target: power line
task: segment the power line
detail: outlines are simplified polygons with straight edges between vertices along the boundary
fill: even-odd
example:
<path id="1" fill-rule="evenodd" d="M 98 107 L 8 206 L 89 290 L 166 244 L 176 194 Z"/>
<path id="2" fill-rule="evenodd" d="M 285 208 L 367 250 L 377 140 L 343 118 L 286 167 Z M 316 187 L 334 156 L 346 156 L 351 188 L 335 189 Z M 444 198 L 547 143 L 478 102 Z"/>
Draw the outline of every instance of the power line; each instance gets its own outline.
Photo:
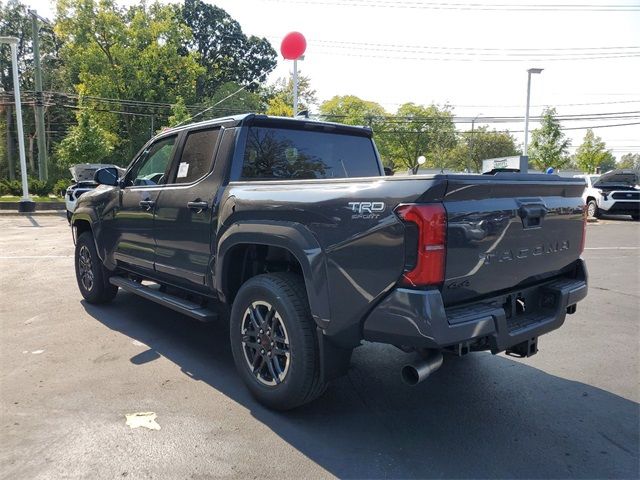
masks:
<path id="1" fill-rule="evenodd" d="M 604 3 L 578 4 L 534 4 L 478 3 L 430 2 L 384 0 L 375 1 L 369 0 L 325 0 L 321 1 L 307 0 L 264 0 L 276 3 L 287 3 L 296 5 L 309 5 L 359 7 L 386 8 L 415 9 L 446 10 L 511 11 L 550 11 L 619 12 L 640 11 L 640 5 L 634 4 L 608 4 Z"/>
<path id="2" fill-rule="evenodd" d="M 360 58 L 370 58 L 392 60 L 431 61 L 450 61 L 473 62 L 528 62 L 535 61 L 539 62 L 556 61 L 569 61 L 592 60 L 610 59 L 633 58 L 640 58 L 640 52 L 632 54 L 625 54 L 605 55 L 593 54 L 590 56 L 576 56 L 550 57 L 536 56 L 511 58 L 507 57 L 492 57 L 486 58 L 472 53 L 466 54 L 450 54 L 450 56 L 439 56 L 431 55 L 415 56 L 378 54 L 375 50 L 371 53 L 353 53 L 324 49 L 326 50 L 314 50 L 314 54 Z"/>

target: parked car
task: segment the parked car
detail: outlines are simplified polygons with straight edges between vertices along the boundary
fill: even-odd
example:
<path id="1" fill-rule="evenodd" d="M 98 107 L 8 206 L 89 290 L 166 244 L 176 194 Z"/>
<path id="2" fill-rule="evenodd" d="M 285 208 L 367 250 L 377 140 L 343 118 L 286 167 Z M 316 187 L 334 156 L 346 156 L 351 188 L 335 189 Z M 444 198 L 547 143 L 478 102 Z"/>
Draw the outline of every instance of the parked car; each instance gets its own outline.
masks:
<path id="1" fill-rule="evenodd" d="M 583 196 L 589 216 L 597 218 L 603 214 L 620 215 L 630 215 L 636 221 L 640 219 L 640 180 L 638 171 L 630 169 L 619 169 L 610 171 L 601 175 L 580 175 L 576 176 L 585 180 L 586 186 Z"/>
<path id="2" fill-rule="evenodd" d="M 94 180 L 94 176 L 96 171 L 102 168 L 115 168 L 124 173 L 124 169 L 110 164 L 90 164 L 78 164 L 69 168 L 74 183 L 67 188 L 65 194 L 65 201 L 67 218 L 70 222 L 73 213 L 75 209 L 78 198 L 85 193 L 95 188 L 97 184 Z"/>
<path id="3" fill-rule="evenodd" d="M 247 115 L 204 122 L 166 131 L 147 142 L 122 176 L 113 168 L 100 169 L 94 177 L 101 186 L 81 196 L 72 218 L 76 275 L 81 294 L 90 303 L 111 302 L 120 288 L 202 321 L 228 322 L 232 354 L 239 375 L 257 400 L 274 409 L 290 409 L 319 397 L 330 380 L 346 373 L 353 349 L 365 340 L 390 344 L 420 355 L 401 370 L 403 380 L 414 386 L 441 366 L 444 354 L 455 356 L 486 350 L 525 358 L 538 352 L 538 337 L 560 327 L 587 293 L 586 266 L 580 257 L 584 246 L 586 218 L 582 201 L 583 181 L 551 175 L 515 173 L 448 175 L 385 176 L 370 129 L 309 120 Z"/>

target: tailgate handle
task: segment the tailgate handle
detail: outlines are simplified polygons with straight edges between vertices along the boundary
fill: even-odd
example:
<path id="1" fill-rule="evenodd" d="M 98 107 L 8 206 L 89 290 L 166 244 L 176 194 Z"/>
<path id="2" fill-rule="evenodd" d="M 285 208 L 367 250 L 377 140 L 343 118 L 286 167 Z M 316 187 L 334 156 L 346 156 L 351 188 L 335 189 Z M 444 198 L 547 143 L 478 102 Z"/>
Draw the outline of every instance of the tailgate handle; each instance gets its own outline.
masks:
<path id="1" fill-rule="evenodd" d="M 542 219 L 544 218 L 548 211 L 544 205 L 538 204 L 531 204 L 529 205 L 521 205 L 519 209 L 519 215 L 522 221 L 524 228 L 536 228 L 541 226 Z"/>

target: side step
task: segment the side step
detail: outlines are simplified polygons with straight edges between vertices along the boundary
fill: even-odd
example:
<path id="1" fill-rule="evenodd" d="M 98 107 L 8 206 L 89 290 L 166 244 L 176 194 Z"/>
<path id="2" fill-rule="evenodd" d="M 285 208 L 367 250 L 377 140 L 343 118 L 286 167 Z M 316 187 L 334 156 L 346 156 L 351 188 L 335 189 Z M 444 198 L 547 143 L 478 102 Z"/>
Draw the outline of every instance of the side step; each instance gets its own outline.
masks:
<path id="1" fill-rule="evenodd" d="M 172 309 L 178 312 L 203 322 L 211 322 L 217 320 L 218 316 L 217 312 L 208 308 L 200 306 L 199 304 L 165 293 L 159 291 L 153 288 L 143 285 L 138 282 L 122 277 L 114 276 L 109 279 L 110 283 L 128 292 L 130 292 L 157 303 Z"/>

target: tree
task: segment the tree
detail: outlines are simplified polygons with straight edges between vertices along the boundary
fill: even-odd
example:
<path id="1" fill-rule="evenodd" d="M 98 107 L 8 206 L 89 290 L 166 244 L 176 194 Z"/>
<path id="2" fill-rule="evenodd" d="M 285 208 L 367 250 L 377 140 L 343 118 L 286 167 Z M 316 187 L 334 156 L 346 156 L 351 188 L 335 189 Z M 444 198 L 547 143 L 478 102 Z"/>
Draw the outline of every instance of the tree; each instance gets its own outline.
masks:
<path id="1" fill-rule="evenodd" d="M 262 113 L 266 111 L 267 105 L 266 100 L 258 93 L 245 89 L 241 90 L 242 86 L 234 82 L 227 82 L 219 87 L 213 95 L 204 103 L 203 108 L 212 107 L 203 117 L 198 117 L 199 119 L 214 118 L 223 116 L 254 112 L 257 113 Z"/>
<path id="2" fill-rule="evenodd" d="M 57 163 L 59 168 L 67 168 L 76 164 L 83 163 L 100 163 L 104 160 L 109 157 L 117 141 L 116 137 L 103 129 L 93 117 L 89 109 L 82 107 L 82 101 L 81 106 L 77 116 L 77 125 L 71 127 L 66 137 L 61 141 L 56 150 L 56 155 Z"/>
<path id="3" fill-rule="evenodd" d="M 610 151 L 606 150 L 606 146 L 600 137 L 595 136 L 592 129 L 588 129 L 585 135 L 583 142 L 578 148 L 576 152 L 575 161 L 578 168 L 587 173 L 595 173 L 598 168 L 603 172 L 611 169 L 615 164 L 615 159 L 613 155 Z"/>
<path id="4" fill-rule="evenodd" d="M 32 99 L 30 92 L 34 90 L 34 62 L 32 44 L 32 22 L 26 5 L 16 0 L 10 0 L 5 3 L 0 2 L 0 36 L 13 36 L 18 38 L 17 50 L 18 64 L 20 75 L 20 87 L 27 100 L 23 104 L 23 127 L 25 135 L 29 140 L 26 146 L 26 154 L 31 168 L 35 168 L 35 127 L 34 116 L 31 114 L 29 104 Z M 58 52 L 59 43 L 50 27 L 45 23 L 40 30 L 40 56 L 44 77 L 44 83 L 55 87 L 59 62 Z M 5 120 L 13 114 L 13 95 L 8 93 L 14 90 L 12 74 L 12 61 L 9 47 L 3 44 L 0 48 L 0 91 L 7 92 L 5 103 L 8 109 L 3 111 Z M 5 159 L 8 167 L 7 174 L 11 177 L 15 177 L 14 165 L 8 166 L 9 155 L 17 158 L 17 151 L 14 147 L 17 143 L 16 135 L 11 135 L 11 139 L 0 159 Z M 0 137 L 4 143 L 6 136 L 6 126 L 0 130 Z"/>
<path id="5" fill-rule="evenodd" d="M 239 23 L 224 10 L 214 5 L 210 5 L 200 0 L 185 0 L 181 13 L 183 20 L 191 30 L 192 34 L 186 43 L 186 48 L 199 54 L 199 63 L 205 69 L 198 78 L 196 98 L 211 97 L 224 83 L 233 82 L 245 86 L 250 90 L 256 90 L 260 81 L 264 81 L 266 74 L 275 67 L 277 54 L 267 39 L 253 36 L 248 37 L 243 33 Z"/>
<path id="6" fill-rule="evenodd" d="M 489 131 L 487 126 L 476 128 L 473 133 L 467 131 L 461 135 L 460 141 L 456 147 L 452 155 L 454 167 L 459 170 L 466 170 L 468 165 L 469 171 L 480 172 L 482 168 L 482 161 L 486 159 L 519 155 L 519 153 L 513 136 L 507 132 Z"/>
<path id="7" fill-rule="evenodd" d="M 621 160 L 617 163 L 616 167 L 622 169 L 631 169 L 640 170 L 640 154 L 638 153 L 632 154 L 634 153 L 628 153 L 621 156 Z"/>
<path id="8" fill-rule="evenodd" d="M 264 90 L 264 94 L 267 101 L 267 108 L 266 113 L 270 115 L 293 117 L 293 79 L 291 78 L 280 78 L 275 83 Z M 298 111 L 308 110 L 317 103 L 316 91 L 311 88 L 310 78 L 299 74 L 298 79 Z"/>
<path id="9" fill-rule="evenodd" d="M 543 171 L 548 167 L 561 168 L 569 163 L 569 159 L 567 155 L 570 144 L 570 140 L 566 138 L 556 117 L 556 112 L 555 108 L 546 108 L 543 112 L 541 124 L 540 128 L 533 131 L 529 154 L 529 159 L 534 168 Z"/>
<path id="10" fill-rule="evenodd" d="M 395 165 L 411 169 L 413 173 L 417 173 L 419 166 L 417 158 L 424 155 L 427 160 L 425 166 L 433 168 L 445 168 L 449 165 L 453 151 L 457 143 L 457 134 L 452 119 L 452 114 L 448 107 L 441 109 L 434 105 L 426 107 L 411 103 L 407 103 L 400 106 L 394 118 L 389 118 L 385 123 L 381 135 L 388 148 L 388 154 Z"/>
<path id="11" fill-rule="evenodd" d="M 389 115 L 378 103 L 361 99 L 359 97 L 350 95 L 344 96 L 336 96 L 322 103 L 319 108 L 320 114 L 326 120 L 352 125 L 367 125 L 372 126 L 376 123 L 380 122 L 381 117 L 385 117 Z"/>
<path id="12" fill-rule="evenodd" d="M 168 118 L 169 126 L 172 127 L 177 126 L 188 120 L 191 116 L 188 111 L 183 98 L 179 95 L 175 104 L 171 108 L 172 115 Z"/>
<path id="13" fill-rule="evenodd" d="M 113 0 L 59 0 L 57 6 L 56 31 L 65 44 L 61 52 L 64 62 L 67 81 L 79 94 L 127 101 L 120 104 L 113 102 L 107 110 L 103 104 L 95 104 L 96 110 L 121 111 L 120 116 L 105 112 L 96 117 L 102 128 L 122 138 L 121 146 L 111 159 L 116 163 L 126 164 L 150 135 L 148 113 L 141 114 L 139 105 L 132 104 L 130 100 L 153 102 L 175 103 L 180 95 L 187 103 L 194 100 L 196 80 L 205 71 L 198 63 L 198 54 L 191 52 L 184 52 L 183 42 L 191 37 L 190 29 L 181 21 L 175 8 L 167 5 L 141 3 L 126 9 L 117 6 Z M 91 102 L 87 98 L 87 107 Z"/>
<path id="14" fill-rule="evenodd" d="M 389 143 L 389 136 L 382 133 L 378 134 L 377 131 L 384 132 L 389 115 L 382 106 L 375 102 L 364 100 L 352 95 L 336 96 L 322 103 L 319 108 L 321 117 L 325 120 L 351 125 L 362 125 L 372 127 L 375 141 L 384 163 L 388 166 L 393 167 L 392 156 Z"/>

